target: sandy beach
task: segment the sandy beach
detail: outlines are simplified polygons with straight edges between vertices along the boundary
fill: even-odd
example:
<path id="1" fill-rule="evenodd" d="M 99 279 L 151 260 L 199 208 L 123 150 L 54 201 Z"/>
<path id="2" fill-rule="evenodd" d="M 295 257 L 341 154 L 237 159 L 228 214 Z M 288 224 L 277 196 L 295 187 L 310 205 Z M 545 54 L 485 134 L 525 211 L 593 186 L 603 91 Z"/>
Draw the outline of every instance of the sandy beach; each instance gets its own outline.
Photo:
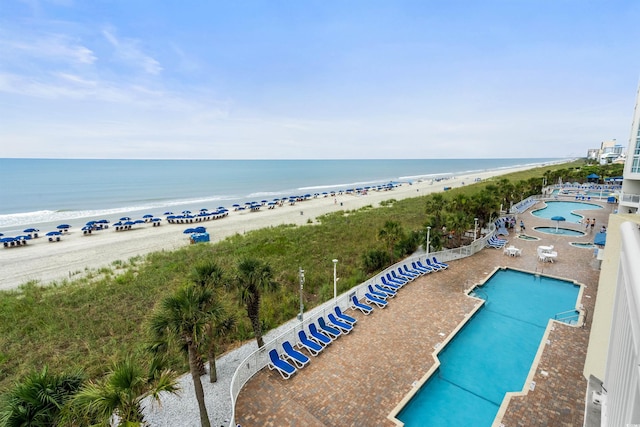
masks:
<path id="1" fill-rule="evenodd" d="M 145 255 L 156 251 L 176 249 L 189 244 L 188 236 L 182 233 L 190 225 L 180 224 L 169 224 L 163 220 L 161 227 L 154 227 L 150 224 L 141 224 L 131 230 L 117 232 L 112 228 L 83 235 L 79 228 L 73 228 L 58 242 L 52 243 L 45 237 L 31 240 L 28 244 L 20 247 L 0 249 L 0 290 L 8 290 L 30 281 L 37 281 L 43 285 L 68 279 L 74 279 L 101 268 L 110 266 L 116 261 L 126 261 L 133 257 Z M 437 182 L 421 181 L 402 185 L 390 191 L 374 191 L 364 195 L 340 195 L 336 197 L 319 197 L 292 205 L 287 204 L 271 209 L 264 207 L 258 211 L 231 211 L 226 218 L 195 224 L 205 226 L 213 243 L 232 235 L 271 226 L 286 224 L 303 225 L 321 215 L 341 210 L 353 210 L 369 205 L 376 207 L 384 200 L 416 197 L 443 190 L 447 187 L 455 188 L 473 183 L 478 178 L 484 180 L 488 178 L 531 168 L 521 167 L 459 176 Z"/>

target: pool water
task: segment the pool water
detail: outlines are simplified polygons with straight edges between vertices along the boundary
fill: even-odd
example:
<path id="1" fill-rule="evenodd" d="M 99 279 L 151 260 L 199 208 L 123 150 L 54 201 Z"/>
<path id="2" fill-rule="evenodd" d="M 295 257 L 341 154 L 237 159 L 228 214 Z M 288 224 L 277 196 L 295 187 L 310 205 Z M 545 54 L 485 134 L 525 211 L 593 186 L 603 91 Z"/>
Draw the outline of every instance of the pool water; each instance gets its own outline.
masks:
<path id="1" fill-rule="evenodd" d="M 439 355 L 441 366 L 401 411 L 397 417 L 408 427 L 471 426 L 491 426 L 506 392 L 522 390 L 549 320 L 559 313 L 575 309 L 579 287 L 570 282 L 507 269 L 496 272 L 478 291 L 478 296 L 486 300 L 484 305 L 449 343 Z"/>
<path id="2" fill-rule="evenodd" d="M 544 233 L 551 234 L 567 236 L 583 236 L 587 233 L 581 231 L 575 230 L 559 227 L 534 227 L 533 230 Z"/>
<path id="3" fill-rule="evenodd" d="M 531 214 L 541 218 L 550 219 L 555 216 L 563 216 L 567 222 L 574 223 L 582 222 L 583 216 L 572 212 L 582 210 L 587 210 L 602 209 L 602 207 L 596 204 L 589 203 L 562 201 L 546 201 L 546 207 L 532 211 Z"/>

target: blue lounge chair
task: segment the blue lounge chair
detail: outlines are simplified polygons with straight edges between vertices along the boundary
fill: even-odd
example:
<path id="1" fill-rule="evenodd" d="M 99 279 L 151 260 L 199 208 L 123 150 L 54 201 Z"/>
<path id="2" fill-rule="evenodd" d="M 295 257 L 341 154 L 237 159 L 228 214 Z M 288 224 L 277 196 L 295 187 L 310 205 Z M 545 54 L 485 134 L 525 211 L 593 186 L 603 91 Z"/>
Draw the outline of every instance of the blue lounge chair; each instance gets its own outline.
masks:
<path id="1" fill-rule="evenodd" d="M 419 260 L 415 262 L 417 263 L 417 265 L 421 267 L 430 271 L 430 272 L 434 272 L 437 271 L 437 270 L 433 268 L 428 265 L 422 264 L 423 263 Z"/>
<path id="2" fill-rule="evenodd" d="M 439 271 L 445 269 L 439 265 L 434 264 L 431 260 L 427 258 L 425 261 L 429 267 L 430 267 L 435 271 Z"/>
<path id="3" fill-rule="evenodd" d="M 365 315 L 369 315 L 373 310 L 373 307 L 370 306 L 362 303 L 358 301 L 357 297 L 354 294 L 351 299 L 353 309 L 358 309 L 364 313 Z"/>
<path id="4" fill-rule="evenodd" d="M 389 295 L 378 290 L 375 290 L 372 285 L 368 285 L 368 289 L 370 294 L 378 298 L 385 300 L 389 297 Z"/>
<path id="5" fill-rule="evenodd" d="M 347 323 L 337 319 L 335 315 L 333 313 L 329 313 L 327 317 L 330 323 L 337 328 L 341 330 L 342 333 L 347 334 L 353 329 L 353 326 Z"/>
<path id="6" fill-rule="evenodd" d="M 326 335 L 319 331 L 314 323 L 310 323 L 309 326 L 310 338 L 325 346 L 330 344 L 332 341 L 332 339 Z"/>
<path id="7" fill-rule="evenodd" d="M 283 341 L 282 345 L 284 352 L 284 357 L 290 361 L 299 369 L 303 367 L 310 362 L 310 358 L 298 351 L 294 349 L 289 341 Z"/>
<path id="8" fill-rule="evenodd" d="M 403 269 L 406 273 L 414 275 L 416 277 L 418 277 L 425 273 L 412 268 L 406 264 L 405 263 L 402 267 Z"/>
<path id="9" fill-rule="evenodd" d="M 419 266 L 415 263 L 417 262 L 412 262 L 412 267 L 418 271 L 421 271 L 423 275 L 424 274 L 427 274 L 431 272 L 431 269 L 427 269 Z"/>
<path id="10" fill-rule="evenodd" d="M 400 267 L 398 267 L 397 272 L 399 277 L 407 279 L 409 281 L 411 281 L 418 277 L 418 275 L 414 275 L 406 272 Z"/>
<path id="11" fill-rule="evenodd" d="M 411 278 L 398 275 L 395 270 L 392 270 L 390 273 L 392 277 L 398 281 L 402 281 L 404 285 L 405 284 L 408 283 L 411 279 Z"/>
<path id="12" fill-rule="evenodd" d="M 438 261 L 435 256 L 432 259 L 432 260 L 436 265 L 440 266 L 444 269 L 446 269 L 450 266 L 448 264 L 441 262 Z"/>
<path id="13" fill-rule="evenodd" d="M 378 307 L 382 308 L 386 307 L 388 303 L 384 300 L 377 298 L 369 293 L 365 293 L 365 299 L 368 303 L 377 305 Z"/>
<path id="14" fill-rule="evenodd" d="M 298 331 L 299 342 L 297 346 L 300 348 L 304 348 L 313 356 L 317 356 L 324 348 L 324 346 L 308 338 L 304 330 Z"/>
<path id="15" fill-rule="evenodd" d="M 277 370 L 284 379 L 290 378 L 296 371 L 295 367 L 289 363 L 281 359 L 280 358 L 276 349 L 269 350 L 270 362 L 268 366 L 270 370 Z"/>
<path id="16" fill-rule="evenodd" d="M 397 293 L 393 290 L 387 289 L 383 287 L 378 284 L 375 284 L 374 286 L 377 290 L 379 292 L 386 294 L 388 298 L 392 298 L 396 296 Z"/>
<path id="17" fill-rule="evenodd" d="M 389 282 L 399 285 L 400 286 L 402 286 L 409 282 L 408 281 L 403 279 L 399 279 L 392 275 L 393 272 L 388 272 L 385 277 L 386 277 Z"/>
<path id="18" fill-rule="evenodd" d="M 388 280 L 385 276 L 381 276 L 381 278 L 380 278 L 383 285 L 384 286 L 390 288 L 394 290 L 397 290 L 401 288 L 401 285 L 398 284 L 393 282 L 394 281 Z"/>
<path id="19" fill-rule="evenodd" d="M 336 306 L 334 309 L 336 316 L 343 321 L 344 321 L 353 325 L 358 321 L 354 318 L 342 312 L 339 306 Z"/>
<path id="20" fill-rule="evenodd" d="M 333 340 L 337 339 L 342 333 L 341 330 L 328 325 L 323 317 L 319 317 L 318 322 L 321 332 L 327 335 Z"/>

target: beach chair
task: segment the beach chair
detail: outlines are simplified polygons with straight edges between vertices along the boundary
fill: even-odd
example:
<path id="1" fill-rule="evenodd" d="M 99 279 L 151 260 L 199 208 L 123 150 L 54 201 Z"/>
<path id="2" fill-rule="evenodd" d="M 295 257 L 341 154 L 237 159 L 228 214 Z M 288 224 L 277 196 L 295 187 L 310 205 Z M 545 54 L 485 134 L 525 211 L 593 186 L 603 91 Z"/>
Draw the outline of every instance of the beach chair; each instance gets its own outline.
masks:
<path id="1" fill-rule="evenodd" d="M 309 331 L 310 335 L 309 336 L 312 340 L 316 340 L 319 344 L 321 344 L 325 346 L 330 344 L 333 340 L 327 335 L 319 331 L 314 323 L 310 323 L 309 326 Z"/>
<path id="2" fill-rule="evenodd" d="M 441 266 L 434 263 L 429 259 L 427 259 L 429 258 L 425 259 L 426 264 L 430 267 L 435 271 L 439 271 L 444 269 L 445 268 Z"/>
<path id="3" fill-rule="evenodd" d="M 426 269 L 422 267 L 418 266 L 416 262 L 412 262 L 412 266 L 415 270 L 419 271 L 423 274 L 427 274 L 431 272 L 431 269 Z"/>
<path id="4" fill-rule="evenodd" d="M 298 332 L 299 341 L 297 345 L 300 349 L 304 348 L 314 357 L 318 355 L 324 348 L 324 346 L 310 339 L 306 334 L 304 330 Z"/>
<path id="5" fill-rule="evenodd" d="M 375 289 L 374 289 L 372 285 L 368 285 L 368 289 L 370 294 L 376 297 L 381 299 L 386 300 L 389 296 L 388 294 Z"/>
<path id="6" fill-rule="evenodd" d="M 443 269 L 447 269 L 449 266 L 449 265 L 443 262 L 439 262 L 436 258 L 435 255 L 432 259 L 432 260 L 434 264 L 439 266 Z"/>
<path id="7" fill-rule="evenodd" d="M 379 285 L 380 284 L 375 284 L 374 286 L 377 291 L 382 293 L 386 294 L 388 298 L 392 298 L 396 296 L 397 292 L 396 292 L 393 290 L 387 289 Z"/>
<path id="8" fill-rule="evenodd" d="M 281 359 L 276 349 L 273 349 L 269 351 L 270 362 L 268 366 L 270 370 L 277 370 L 284 379 L 288 379 L 296 372 L 296 368 L 292 365 L 286 361 Z"/>
<path id="9" fill-rule="evenodd" d="M 430 272 L 434 272 L 438 270 L 436 269 L 431 266 L 423 264 L 419 259 L 417 262 L 416 260 L 416 264 L 421 267 L 430 271 Z"/>
<path id="10" fill-rule="evenodd" d="M 368 315 L 373 311 L 373 307 L 370 306 L 362 303 L 358 301 L 357 297 L 354 294 L 351 299 L 352 307 L 352 308 L 361 310 L 365 315 Z"/>
<path id="11" fill-rule="evenodd" d="M 399 281 L 403 283 L 404 284 L 408 283 L 410 280 L 410 279 L 406 277 L 402 277 L 397 274 L 395 270 L 392 270 L 390 273 L 392 277 L 393 278 L 397 281 Z"/>
<path id="12" fill-rule="evenodd" d="M 330 323 L 337 328 L 341 330 L 342 333 L 347 334 L 353 329 L 352 325 L 337 319 L 335 315 L 333 313 L 329 313 L 327 316 Z"/>
<path id="13" fill-rule="evenodd" d="M 383 285 L 383 286 L 391 288 L 394 290 L 400 289 L 402 286 L 402 284 L 396 282 L 396 281 L 384 276 L 381 276 L 381 281 Z"/>
<path id="14" fill-rule="evenodd" d="M 333 340 L 337 339 L 342 333 L 340 329 L 336 328 L 333 327 L 327 324 L 325 320 L 322 316 L 320 316 L 317 321 L 320 328 L 321 332 L 327 335 Z"/>
<path id="15" fill-rule="evenodd" d="M 406 279 L 409 281 L 411 281 L 418 277 L 418 275 L 415 275 L 404 271 L 402 267 L 398 267 L 397 270 L 398 276 Z"/>
<path id="16" fill-rule="evenodd" d="M 406 273 L 414 275 L 416 277 L 418 277 L 426 273 L 422 272 L 412 268 L 406 264 L 405 263 L 402 267 L 403 269 Z"/>
<path id="17" fill-rule="evenodd" d="M 364 294 L 366 302 L 371 303 L 369 304 L 374 304 L 381 308 L 385 308 L 388 304 L 385 300 L 378 298 L 368 293 Z"/>
<path id="18" fill-rule="evenodd" d="M 289 361 L 293 363 L 298 369 L 302 368 L 310 362 L 310 358 L 298 351 L 294 349 L 289 341 L 283 341 L 282 345 L 284 352 L 283 356 Z"/>
<path id="19" fill-rule="evenodd" d="M 336 316 L 343 321 L 344 321 L 352 325 L 356 324 L 357 323 L 357 319 L 343 313 L 338 305 L 334 309 Z"/>

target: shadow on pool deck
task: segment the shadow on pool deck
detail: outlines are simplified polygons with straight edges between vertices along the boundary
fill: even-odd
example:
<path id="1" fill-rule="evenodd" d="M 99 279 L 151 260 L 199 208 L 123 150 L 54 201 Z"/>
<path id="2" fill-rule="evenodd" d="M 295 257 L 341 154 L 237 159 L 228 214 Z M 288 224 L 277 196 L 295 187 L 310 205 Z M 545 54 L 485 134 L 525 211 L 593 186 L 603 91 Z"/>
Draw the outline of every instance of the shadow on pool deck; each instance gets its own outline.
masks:
<path id="1" fill-rule="evenodd" d="M 535 241 L 516 240 L 514 231 L 510 229 L 509 243 L 523 249 L 522 257 L 507 257 L 501 250 L 486 249 L 469 258 L 451 262 L 448 270 L 424 276 L 405 286 L 384 310 L 376 308 L 369 317 L 356 313 L 358 322 L 353 332 L 340 338 L 289 380 L 284 380 L 274 371 L 264 369 L 253 377 L 240 393 L 236 409 L 236 421 L 243 426 L 393 426 L 386 417 L 433 364 L 431 353 L 474 307 L 477 302 L 464 294 L 463 290 L 485 279 L 496 267 L 506 266 L 577 281 L 587 286 L 581 301 L 588 313 L 587 325 L 581 328 L 559 325 L 551 332 L 534 377 L 536 388 L 524 396 L 512 398 L 502 422 L 505 426 L 581 426 L 584 413 L 586 382 L 582 375 L 599 274 L 598 265 L 592 250 L 571 246 L 570 241 L 591 242 L 594 236 L 590 234 L 580 238 L 536 233 L 532 227 L 550 225 L 550 221 L 535 217 L 528 212 L 517 216 L 524 219 L 529 234 L 541 238 Z M 558 252 L 558 261 L 552 264 L 538 262 L 536 254 L 536 246 L 552 244 Z M 609 212 L 605 204 L 605 210 L 585 211 L 586 216 L 597 219 L 597 228 L 606 223 Z"/>

